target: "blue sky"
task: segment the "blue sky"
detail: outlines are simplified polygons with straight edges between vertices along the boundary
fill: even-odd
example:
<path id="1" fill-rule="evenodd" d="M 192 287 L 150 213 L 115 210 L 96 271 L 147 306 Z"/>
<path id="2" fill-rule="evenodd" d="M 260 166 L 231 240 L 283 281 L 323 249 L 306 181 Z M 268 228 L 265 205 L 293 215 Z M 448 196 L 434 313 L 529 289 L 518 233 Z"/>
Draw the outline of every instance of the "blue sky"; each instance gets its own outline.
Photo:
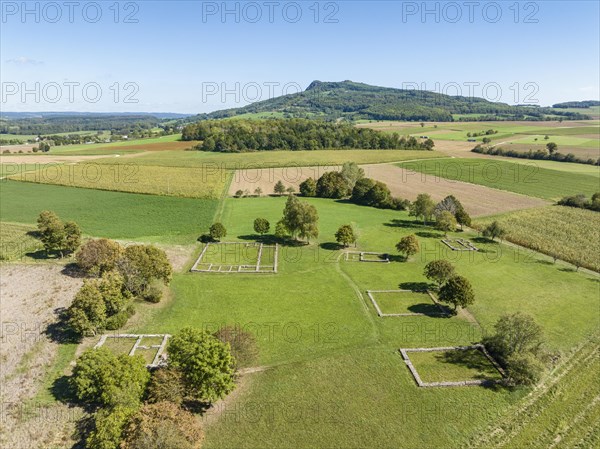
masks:
<path id="1" fill-rule="evenodd" d="M 476 2 L 470 19 L 468 2 L 427 2 L 428 15 L 422 16 L 423 2 L 368 2 L 364 1 L 314 2 L 227 2 L 230 13 L 222 18 L 223 2 L 173 1 L 120 2 L 116 18 L 113 0 L 95 6 L 89 2 L 78 2 L 71 12 L 65 2 L 27 2 L 30 13 L 22 16 L 21 2 L 2 2 L 1 49 L 2 110 L 7 111 L 77 110 L 82 111 L 159 111 L 195 113 L 245 105 L 252 99 L 264 99 L 303 88 L 315 79 L 333 81 L 350 80 L 391 87 L 414 87 L 451 94 L 472 95 L 510 103 L 536 103 L 543 105 L 570 100 L 599 99 L 600 76 L 600 13 L 598 1 Z M 102 16 L 94 23 L 98 11 Z"/>

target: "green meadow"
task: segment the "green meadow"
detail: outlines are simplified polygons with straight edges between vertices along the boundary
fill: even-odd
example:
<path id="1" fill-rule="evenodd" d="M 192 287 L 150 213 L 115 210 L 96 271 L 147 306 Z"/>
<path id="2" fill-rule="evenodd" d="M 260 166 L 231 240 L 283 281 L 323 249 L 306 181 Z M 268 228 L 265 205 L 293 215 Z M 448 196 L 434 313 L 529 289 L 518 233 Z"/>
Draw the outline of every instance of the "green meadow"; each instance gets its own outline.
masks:
<path id="1" fill-rule="evenodd" d="M 35 224 L 38 214 L 44 210 L 53 210 L 64 220 L 73 220 L 79 224 L 83 233 L 90 236 L 172 243 L 188 243 L 193 241 L 210 225 L 218 205 L 218 200 L 180 198 L 115 192 L 12 181 L 4 181 L 0 188 L 0 215 L 3 221 L 31 224 Z"/>

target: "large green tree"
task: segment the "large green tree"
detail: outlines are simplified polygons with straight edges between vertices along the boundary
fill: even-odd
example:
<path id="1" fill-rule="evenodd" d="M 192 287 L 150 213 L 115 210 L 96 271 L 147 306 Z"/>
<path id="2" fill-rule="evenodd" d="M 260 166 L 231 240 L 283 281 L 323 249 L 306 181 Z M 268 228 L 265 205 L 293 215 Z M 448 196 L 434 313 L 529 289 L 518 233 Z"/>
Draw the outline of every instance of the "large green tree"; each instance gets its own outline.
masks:
<path id="1" fill-rule="evenodd" d="M 448 261 L 444 259 L 436 260 L 427 263 L 424 269 L 424 274 L 426 278 L 435 282 L 439 288 L 452 277 L 455 275 L 455 269 L 453 265 Z"/>
<path id="2" fill-rule="evenodd" d="M 409 211 L 409 215 L 418 218 L 422 218 L 424 225 L 429 220 L 430 220 L 434 212 L 435 204 L 429 194 L 423 193 L 418 195 L 416 199 L 410 206 Z"/>
<path id="3" fill-rule="evenodd" d="M 397 251 L 405 255 L 406 260 L 412 255 L 416 254 L 419 250 L 419 245 L 417 237 L 414 235 L 409 235 L 402 238 L 396 245 Z"/>
<path id="4" fill-rule="evenodd" d="M 440 301 L 451 305 L 455 313 L 460 308 L 464 308 L 471 304 L 473 304 L 475 299 L 474 293 L 470 282 L 465 278 L 461 276 L 453 276 L 440 288 L 438 297 Z"/>
<path id="5" fill-rule="evenodd" d="M 100 347 L 100 348 L 86 350 L 77 360 L 70 382 L 76 396 L 80 401 L 90 404 L 106 406 L 136 406 L 140 403 L 150 379 L 150 374 L 146 367 L 146 363 L 141 356 L 131 356 L 124 354 L 118 356 L 108 349 Z"/>
<path id="6" fill-rule="evenodd" d="M 345 247 L 347 247 L 351 244 L 356 242 L 356 236 L 353 227 L 349 224 L 340 226 L 335 234 L 336 241 L 341 244 Z"/>
<path id="7" fill-rule="evenodd" d="M 317 193 L 317 184 L 314 178 L 310 177 L 304 181 L 300 183 L 299 188 L 300 194 L 305 197 L 315 197 Z"/>
<path id="8" fill-rule="evenodd" d="M 76 254 L 76 261 L 80 268 L 90 274 L 99 275 L 103 273 L 114 269 L 118 260 L 122 255 L 124 250 L 117 242 L 107 239 L 94 239 L 86 242 Z"/>
<path id="9" fill-rule="evenodd" d="M 254 231 L 261 235 L 268 233 L 270 229 L 270 224 L 268 220 L 264 218 L 256 218 L 253 223 Z"/>
<path id="10" fill-rule="evenodd" d="M 316 191 L 318 197 L 325 198 L 345 198 L 348 194 L 348 185 L 345 177 L 339 172 L 326 172 L 321 176 L 317 182 Z"/>
<path id="11" fill-rule="evenodd" d="M 124 284 L 128 291 L 137 296 L 144 296 L 152 281 L 159 281 L 168 286 L 172 276 L 172 267 L 164 250 L 158 248 L 152 245 L 131 245 L 126 248 L 121 258 L 117 264 L 119 270 L 124 278 Z"/>
<path id="12" fill-rule="evenodd" d="M 318 237 L 318 214 L 316 208 L 312 205 L 308 203 L 299 201 L 297 197 L 290 195 L 287 200 L 283 213 L 283 217 L 281 223 L 294 238 L 298 237 L 309 240 Z"/>
<path id="13" fill-rule="evenodd" d="M 181 370 L 191 395 L 198 400 L 212 402 L 222 398 L 234 389 L 234 360 L 231 354 L 229 346 L 208 333 L 198 329 L 188 327 L 181 330 L 169 339 L 168 350 L 169 357 L 168 361 L 169 365 Z"/>
<path id="14" fill-rule="evenodd" d="M 436 229 L 442 231 L 446 234 L 451 231 L 455 231 L 457 223 L 455 217 L 451 212 L 445 210 L 440 212 L 440 213 L 436 215 L 436 221 L 435 225 Z"/>

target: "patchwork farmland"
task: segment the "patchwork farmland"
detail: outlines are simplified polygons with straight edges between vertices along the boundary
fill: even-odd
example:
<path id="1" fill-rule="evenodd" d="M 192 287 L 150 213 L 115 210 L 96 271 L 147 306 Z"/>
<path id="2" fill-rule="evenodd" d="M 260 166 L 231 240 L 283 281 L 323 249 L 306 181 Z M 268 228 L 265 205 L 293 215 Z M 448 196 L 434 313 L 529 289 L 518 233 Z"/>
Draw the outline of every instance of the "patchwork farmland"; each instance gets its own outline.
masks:
<path id="1" fill-rule="evenodd" d="M 175 149 L 170 143 L 160 152 L 141 147 L 134 157 L 108 157 L 96 148 L 63 149 L 55 155 L 20 156 L 27 163 L 14 165 L 19 156 L 5 159 L 1 189 L 3 291 L 19 291 L 19 282 L 40 270 L 50 270 L 41 278 L 65 286 L 55 292 L 68 309 L 82 280 L 73 274 L 79 259 L 75 256 L 47 255 L 36 225 L 41 210 L 52 210 L 64 221 L 75 221 L 81 228 L 83 244 L 107 237 L 123 247 L 152 245 L 164 251 L 174 271 L 168 285 L 161 285 L 159 303 L 137 298 L 130 306 L 126 321 L 116 330 L 106 328 L 71 343 L 57 341 L 13 352 L 8 382 L 26 381 L 29 368 L 37 375 L 22 397 L 56 414 L 73 401 L 66 398 L 65 380 L 77 376 L 72 365 L 91 350 L 110 357 L 128 357 L 161 372 L 169 365 L 169 351 L 175 351 L 163 336 L 179 336 L 188 326 L 211 335 L 247 335 L 252 344 L 236 354 L 236 389 L 195 414 L 206 435 L 205 447 L 365 447 L 376 441 L 378 446 L 423 447 L 423 420 L 437 419 L 436 427 L 427 426 L 428 447 L 498 447 L 508 441 L 529 441 L 543 426 L 545 442 L 560 434 L 575 444 L 594 444 L 594 431 L 578 431 L 598 413 L 597 401 L 584 408 L 575 398 L 595 388 L 589 369 L 573 371 L 597 339 L 598 280 L 596 211 L 552 205 L 560 197 L 577 193 L 594 194 L 599 178 L 596 168 L 543 160 L 537 168 L 535 162 L 447 157 L 454 153 L 399 150 L 336 150 L 234 154 L 221 154 Z M 420 194 L 427 194 L 435 206 L 452 194 L 473 218 L 472 225 L 440 229 L 434 216 L 424 219 L 409 210 L 355 204 L 351 198 L 322 198 L 300 195 L 302 182 L 343 168 L 351 160 L 365 177 L 385 184 L 392 195 L 416 203 Z M 513 384 L 510 368 L 498 354 L 481 345 L 504 316 L 518 312 L 533 319 L 544 334 L 544 367 L 537 387 Z M 440 285 L 424 275 L 429 262 L 444 260 L 472 286 L 476 301 L 458 309 L 445 301 Z M 282 234 L 278 225 L 291 195 L 318 211 L 317 234 L 306 228 L 309 238 Z M 48 323 L 33 330 L 41 335 L 65 325 L 61 317 L 30 303 L 6 303 L 7 311 L 19 309 Z M 562 391 L 577 408 L 581 419 L 566 431 L 547 425 L 556 420 L 569 420 L 570 412 L 557 406 L 551 391 Z M 45 429 L 39 439 L 72 443 L 71 434 Z M 31 431 L 26 421 L 10 418 L 17 432 L 5 440 L 10 442 Z M 346 244 L 336 239 L 341 225 L 350 225 L 356 241 Z M 80 415 L 66 415 L 60 426 L 71 430 L 88 412 L 78 408 Z M 399 253 L 399 242 L 412 235 L 418 243 L 416 252 Z M 507 231 L 501 238 L 485 237 L 483 231 L 495 221 Z M 534 177 L 535 182 L 514 182 L 514 172 Z M 134 170 L 134 184 L 113 176 Z M 274 193 L 278 180 L 294 192 Z M 85 167 L 92 167 L 102 176 L 89 177 Z M 524 425 L 516 422 L 513 413 L 527 417 Z M 495 428 L 506 429 L 506 436 L 491 434 Z M 92 274 L 84 274 L 85 282 L 98 282 Z M 413 129 L 415 123 L 391 124 Z M 310 445 L 303 429 L 311 427 Z M 448 415 L 444 407 L 462 411 Z M 52 161 L 53 157 L 84 159 Z M 503 175 L 490 178 L 492 168 Z M 536 415 L 542 403 L 546 412 Z"/>

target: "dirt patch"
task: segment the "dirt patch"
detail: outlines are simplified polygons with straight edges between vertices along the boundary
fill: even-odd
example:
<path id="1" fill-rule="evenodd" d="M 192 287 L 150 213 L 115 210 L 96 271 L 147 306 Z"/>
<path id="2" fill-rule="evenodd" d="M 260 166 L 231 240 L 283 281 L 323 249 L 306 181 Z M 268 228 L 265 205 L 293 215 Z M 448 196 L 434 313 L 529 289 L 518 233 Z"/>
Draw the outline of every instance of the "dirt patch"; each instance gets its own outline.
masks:
<path id="1" fill-rule="evenodd" d="M 191 260 L 196 248 L 193 246 L 175 245 L 165 246 L 159 245 L 159 247 L 165 251 L 166 255 L 172 266 L 174 272 L 183 272 L 186 266 Z"/>
<path id="2" fill-rule="evenodd" d="M 229 195 L 233 196 L 239 190 L 243 191 L 247 190 L 249 194 L 253 194 L 258 187 L 262 190 L 262 195 L 274 194 L 274 186 L 278 181 L 282 181 L 286 188 L 292 187 L 298 192 L 300 183 L 310 177 L 317 179 L 326 172 L 341 170 L 341 166 L 309 166 L 307 167 L 289 167 L 279 168 L 249 169 L 237 170 L 234 175 L 229 190 Z"/>
<path id="3" fill-rule="evenodd" d="M 49 340 L 45 334 L 46 327 L 57 320 L 57 310 L 68 306 L 81 285 L 83 280 L 62 275 L 63 266 L 55 264 L 23 265 L 18 264 L 0 266 L 0 313 L 2 332 L 0 343 L 0 399 L 2 403 L 2 438 L 0 446 L 20 448 L 58 447 L 56 441 L 70 437 L 75 424 L 74 416 L 77 412 L 62 405 L 47 407 L 39 407 L 34 404 L 26 406 L 28 400 L 34 397 L 47 370 L 53 363 L 57 354 L 58 344 Z"/>

